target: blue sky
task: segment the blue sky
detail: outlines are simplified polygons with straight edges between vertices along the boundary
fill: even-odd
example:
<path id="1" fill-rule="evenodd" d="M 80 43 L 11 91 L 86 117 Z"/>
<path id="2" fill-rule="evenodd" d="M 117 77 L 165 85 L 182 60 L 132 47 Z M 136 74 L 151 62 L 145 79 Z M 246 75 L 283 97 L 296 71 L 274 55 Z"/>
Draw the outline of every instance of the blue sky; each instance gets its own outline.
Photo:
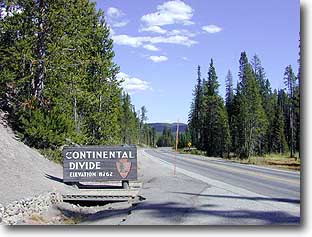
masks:
<path id="1" fill-rule="evenodd" d="M 97 7 L 104 10 L 108 22 L 112 30 L 111 34 L 114 41 L 115 61 L 121 68 L 119 76 L 125 80 L 123 86 L 131 94 L 132 102 L 138 110 L 144 104 L 148 109 L 148 122 L 174 122 L 178 120 L 186 123 L 192 99 L 192 92 L 196 82 L 197 65 L 201 66 L 202 76 L 206 77 L 210 59 L 213 57 L 220 85 L 220 94 L 224 96 L 225 84 L 225 77 L 229 68 L 237 80 L 238 64 L 241 51 L 246 51 L 249 59 L 256 54 L 260 57 L 267 76 L 271 82 L 272 88 L 284 88 L 283 75 L 285 67 L 290 63 L 297 72 L 298 47 L 300 24 L 300 4 L 298 0 L 260 0 L 256 1 L 244 0 L 183 0 L 166 1 L 162 0 L 111 0 L 101 1 L 97 0 Z"/>

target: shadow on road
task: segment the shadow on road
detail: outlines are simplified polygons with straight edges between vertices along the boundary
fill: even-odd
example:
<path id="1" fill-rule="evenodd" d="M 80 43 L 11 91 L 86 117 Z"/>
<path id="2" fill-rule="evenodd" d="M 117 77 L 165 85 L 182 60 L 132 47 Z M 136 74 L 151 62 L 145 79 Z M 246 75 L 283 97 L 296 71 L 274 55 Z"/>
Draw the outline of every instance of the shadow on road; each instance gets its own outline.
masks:
<path id="1" fill-rule="evenodd" d="M 146 202 L 141 204 L 136 208 L 136 212 L 141 210 L 145 210 L 149 211 L 149 216 L 156 218 L 170 218 L 174 225 L 174 221 L 177 217 L 186 215 L 189 217 L 194 217 L 199 216 L 203 224 L 206 219 L 208 224 L 211 216 L 220 217 L 228 219 L 227 223 L 237 223 L 241 225 L 250 224 L 250 220 L 260 220 L 264 222 L 264 224 L 270 225 L 289 224 L 300 224 L 300 217 L 293 216 L 281 211 L 262 211 L 240 210 L 216 210 L 212 209 L 213 205 L 208 206 L 210 209 L 205 208 L 205 209 L 182 205 L 178 203 L 170 202 L 165 203 L 153 204 Z M 229 220 L 233 218 L 233 221 Z"/>
<path id="2" fill-rule="evenodd" d="M 149 221 L 149 225 L 154 218 L 154 224 L 165 223 L 171 225 L 188 224 L 184 221 L 186 216 L 191 218 L 194 217 L 199 217 L 202 222 L 198 224 L 205 224 L 205 219 L 209 225 L 211 217 L 219 217 L 223 219 L 220 225 L 242 225 L 249 225 L 250 223 L 254 224 L 254 221 L 260 221 L 261 225 L 295 225 L 300 224 L 300 217 L 290 215 L 281 211 L 262 211 L 240 210 L 214 210 L 215 205 L 208 205 L 204 210 L 202 207 L 196 208 L 178 203 L 174 202 L 154 203 L 144 202 L 135 207 L 116 210 L 106 210 L 97 212 L 93 214 L 82 215 L 81 213 L 69 211 L 64 209 L 60 209 L 66 216 L 70 217 L 77 216 L 81 217 L 82 224 L 86 221 L 97 221 L 108 218 L 121 216 L 126 214 L 127 215 L 133 214 L 132 225 L 138 215 L 138 223 L 134 224 L 139 225 L 144 225 L 144 218 Z"/>
<path id="3" fill-rule="evenodd" d="M 171 192 L 173 193 L 185 195 L 189 195 L 200 196 L 216 198 L 236 199 L 248 200 L 257 201 L 265 201 L 282 202 L 289 203 L 300 204 L 300 200 L 298 199 L 280 198 L 275 198 L 257 197 L 249 197 L 237 196 L 219 195 L 212 195 L 202 194 L 183 192 Z"/>

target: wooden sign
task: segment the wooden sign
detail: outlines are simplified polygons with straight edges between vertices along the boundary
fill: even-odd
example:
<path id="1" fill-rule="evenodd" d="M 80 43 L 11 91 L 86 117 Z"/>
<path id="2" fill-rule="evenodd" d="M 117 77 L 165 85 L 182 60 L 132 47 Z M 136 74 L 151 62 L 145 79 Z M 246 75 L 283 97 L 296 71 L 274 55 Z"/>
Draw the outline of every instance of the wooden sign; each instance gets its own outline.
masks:
<path id="1" fill-rule="evenodd" d="M 84 147 L 68 147 L 63 149 L 63 178 L 64 182 L 90 182 L 132 180 L 137 180 L 137 150 L 136 146 L 88 146 Z"/>

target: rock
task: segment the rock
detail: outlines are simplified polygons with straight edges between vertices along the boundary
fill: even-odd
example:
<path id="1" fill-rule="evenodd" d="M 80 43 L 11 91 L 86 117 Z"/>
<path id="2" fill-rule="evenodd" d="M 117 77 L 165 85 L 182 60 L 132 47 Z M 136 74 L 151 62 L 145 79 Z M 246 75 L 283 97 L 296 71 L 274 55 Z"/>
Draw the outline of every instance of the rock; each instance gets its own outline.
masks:
<path id="1" fill-rule="evenodd" d="M 18 209 L 12 208 L 8 209 L 7 208 L 6 212 L 8 215 L 9 216 L 13 216 L 18 214 L 18 212 L 19 214 Z"/>
<path id="2" fill-rule="evenodd" d="M 23 214 L 22 213 L 18 213 L 20 214 L 16 215 L 16 218 L 18 222 L 22 222 L 23 218 Z"/>
<path id="3" fill-rule="evenodd" d="M 50 194 L 52 193 L 47 193 L 45 194 L 41 194 L 31 199 L 30 198 L 24 199 L 19 200 L 21 201 L 15 201 L 7 205 L 6 208 L 2 205 L 0 203 L 0 223 L 3 222 L 1 223 L 12 225 L 25 222 L 25 218 L 29 218 L 30 217 L 34 214 L 36 214 L 40 215 L 50 207 L 52 203 L 52 198 L 55 202 L 59 202 L 60 198 L 58 198 L 62 195 L 56 193 Z"/>
<path id="4" fill-rule="evenodd" d="M 4 206 L 0 203 L 0 214 L 2 215 L 3 214 L 5 210 Z"/>

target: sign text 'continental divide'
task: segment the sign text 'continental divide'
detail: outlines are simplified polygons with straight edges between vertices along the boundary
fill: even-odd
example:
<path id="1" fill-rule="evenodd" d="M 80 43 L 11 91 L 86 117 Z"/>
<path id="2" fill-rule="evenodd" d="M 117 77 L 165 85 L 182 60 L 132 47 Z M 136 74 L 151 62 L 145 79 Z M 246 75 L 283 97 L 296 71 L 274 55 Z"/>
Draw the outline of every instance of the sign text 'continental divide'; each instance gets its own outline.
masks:
<path id="1" fill-rule="evenodd" d="M 74 160 L 81 159 L 127 159 L 134 159 L 136 158 L 134 154 L 133 154 L 131 150 L 127 151 L 124 151 L 117 150 L 113 151 L 67 151 L 65 154 L 65 158 L 69 160 L 74 159 Z"/>

